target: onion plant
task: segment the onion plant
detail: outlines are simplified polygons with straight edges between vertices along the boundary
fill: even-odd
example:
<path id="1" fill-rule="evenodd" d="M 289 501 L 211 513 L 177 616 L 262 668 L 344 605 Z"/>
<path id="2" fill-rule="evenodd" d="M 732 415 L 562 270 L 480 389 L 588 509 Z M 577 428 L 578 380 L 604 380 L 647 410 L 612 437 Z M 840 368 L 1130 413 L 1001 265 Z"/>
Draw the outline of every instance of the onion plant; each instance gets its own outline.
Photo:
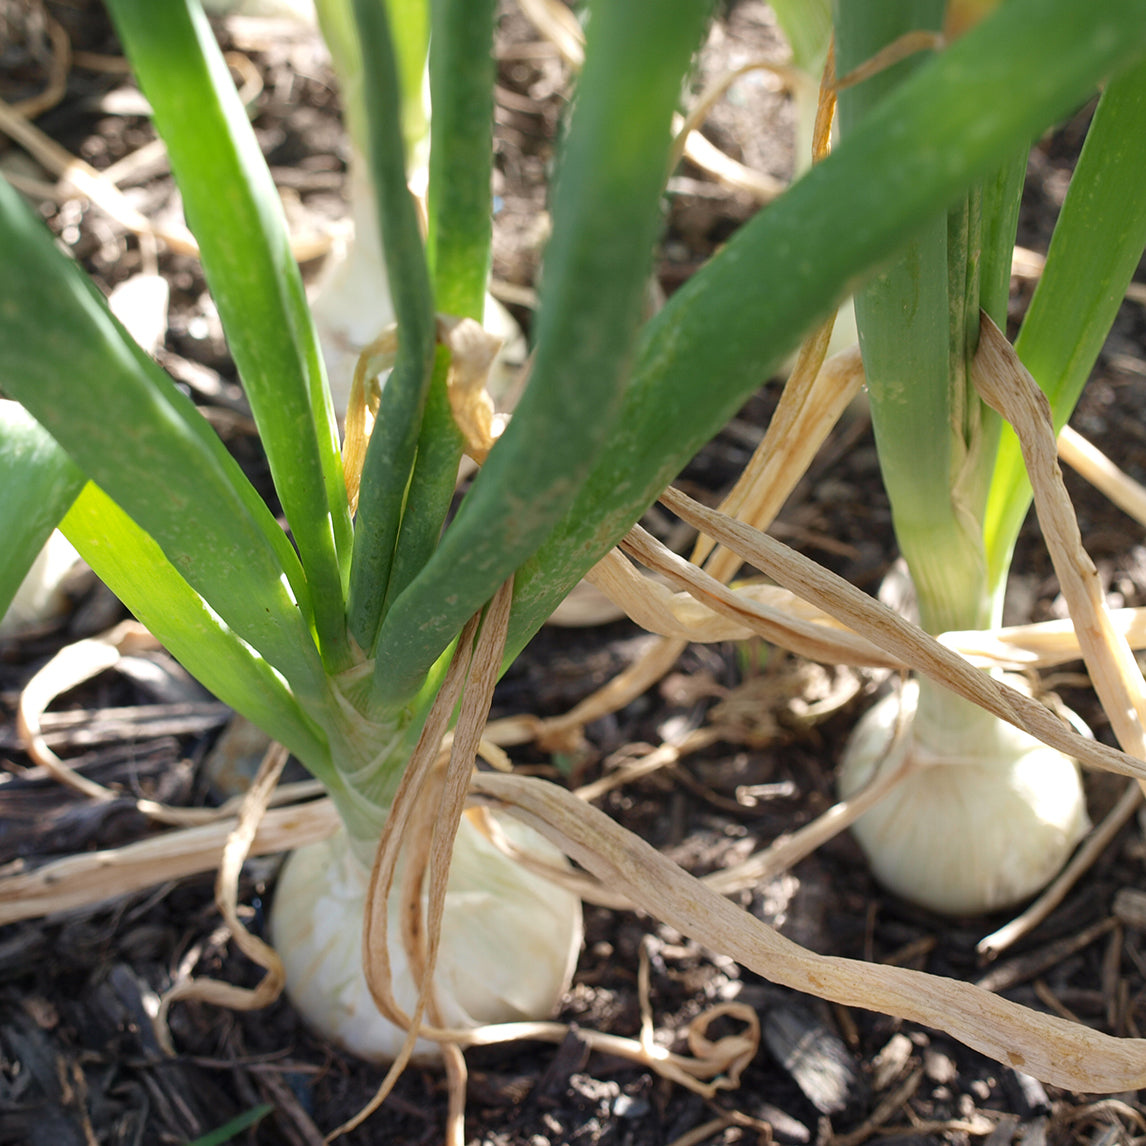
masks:
<path id="1" fill-rule="evenodd" d="M 1028 153 L 1020 146 L 939 213 L 856 296 L 856 315 L 879 457 L 900 547 L 911 573 L 921 626 L 931 634 L 999 626 L 1010 558 L 1031 495 L 1015 435 L 979 397 L 970 376 L 983 313 L 1005 330 L 1012 254 Z M 1008 906 L 1038 890 L 1058 871 L 1089 825 L 1075 762 L 924 678 L 874 708 L 856 731 L 841 773 L 841 790 L 850 795 L 879 767 L 904 767 L 907 777 L 855 827 L 875 870 L 890 887 L 936 910 L 970 913 Z M 1054 235 L 1045 270 L 1015 347 L 1049 397 L 1056 431 L 1067 421 L 1146 245 L 1146 70 L 1140 65 L 1110 83 L 1103 93 Z M 894 4 L 855 0 L 838 6 L 836 62 L 842 76 L 920 30 L 950 35 L 961 13 L 938 0 Z M 924 59 L 917 54 L 879 70 L 839 94 L 844 138 Z"/>
<path id="2" fill-rule="evenodd" d="M 1140 0 L 1013 0 L 902 81 L 889 71 L 835 153 L 749 222 L 658 314 L 644 322 L 647 275 L 659 230 L 672 117 L 710 9 L 704 0 L 590 0 L 585 61 L 556 177 L 530 381 L 514 415 L 447 526 L 464 436 L 450 413 L 451 349 L 441 334 L 456 319 L 481 319 L 489 260 L 494 0 L 355 0 L 346 44 L 359 58 L 368 153 L 398 333 L 392 372 L 381 394 L 352 513 L 325 370 L 275 190 L 210 29 L 194 0 L 109 0 L 108 6 L 164 141 L 290 532 L 284 531 L 191 402 L 126 334 L 97 290 L 8 186 L 0 184 L 0 386 L 31 416 L 4 414 L 4 451 L 2 594 L 11 592 L 55 524 L 123 601 L 205 685 L 287 747 L 328 788 L 345 828 L 331 843 L 288 860 L 272 921 L 292 996 L 312 1022 L 360 1053 L 381 1057 L 397 1045 L 376 1013 L 353 937 L 361 931 L 366 874 L 393 799 L 456 649 L 473 643 L 474 619 L 513 580 L 504 659 L 515 656 L 571 587 L 620 539 L 684 465 L 813 327 L 878 268 L 869 310 L 913 267 L 933 282 L 953 247 L 969 265 L 991 187 L 1000 211 L 1013 208 L 1015 154 L 1109 77 L 1108 101 L 1146 51 L 1146 5 Z M 444 942 L 456 956 L 436 977 L 443 1019 L 458 1024 L 545 1013 L 563 990 L 580 935 L 577 897 L 505 860 L 476 821 L 462 818 L 451 878 L 458 908 L 446 913 Z M 999 522 L 985 548 L 974 610 L 944 596 L 924 608 L 931 630 L 989 620 L 1014 513 L 995 511 L 978 470 L 963 481 L 971 509 Z M 975 459 L 993 453 L 996 430 L 964 404 L 922 426 L 878 423 L 880 438 L 929 435 L 937 458 L 954 430 Z M 408 188 L 407 113 L 419 113 L 427 42 L 432 121 L 426 234 Z M 963 305 L 949 346 L 949 311 L 928 299 L 928 330 L 962 363 L 978 317 L 967 266 L 947 287 Z M 1004 223 L 979 295 L 998 313 Z M 851 33 L 842 5 L 841 54 L 856 61 L 878 44 Z M 957 543 L 944 541 L 943 564 L 969 565 Z M 552 861 L 540 840 L 523 833 L 518 846 Z M 871 358 L 872 389 L 894 391 Z M 860 22 L 882 27 L 877 3 Z"/>

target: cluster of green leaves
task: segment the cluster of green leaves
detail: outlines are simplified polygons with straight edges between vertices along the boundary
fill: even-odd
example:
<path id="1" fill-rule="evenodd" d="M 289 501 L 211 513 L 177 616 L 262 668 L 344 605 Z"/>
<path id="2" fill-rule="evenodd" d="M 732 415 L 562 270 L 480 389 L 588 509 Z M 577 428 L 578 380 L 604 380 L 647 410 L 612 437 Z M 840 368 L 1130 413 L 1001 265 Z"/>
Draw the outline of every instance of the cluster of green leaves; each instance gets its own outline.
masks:
<path id="1" fill-rule="evenodd" d="M 399 712 L 415 724 L 436 684 L 436 666 L 465 622 L 510 574 L 517 574 L 509 651 L 518 652 L 555 605 L 789 352 L 804 331 L 1018 149 L 1146 52 L 1145 0 L 1009 0 L 991 18 L 874 103 L 836 153 L 751 222 L 650 321 L 642 324 L 645 288 L 658 231 L 671 116 L 709 13 L 707 0 L 590 0 L 586 60 L 555 187 L 531 382 L 513 420 L 443 534 L 460 443 L 445 402 L 445 352 L 434 343 L 434 312 L 478 315 L 489 261 L 493 3 L 488 0 L 355 0 L 342 47 L 361 61 L 368 143 L 401 346 L 368 452 L 357 519 L 349 516 L 324 370 L 276 192 L 209 26 L 193 0 L 109 0 L 109 7 L 167 151 L 291 532 L 288 538 L 191 403 L 126 334 L 95 289 L 13 191 L 0 181 L 0 386 L 36 419 L 10 418 L 0 427 L 0 469 L 6 480 L 0 523 L 14 540 L 0 565 L 0 605 L 57 521 L 98 574 L 204 684 L 286 744 L 321 778 L 336 785 L 343 711 L 331 688 L 353 678 L 358 712 L 378 722 Z M 433 114 L 428 240 L 423 243 L 405 182 L 412 66 L 428 36 Z"/>
<path id="2" fill-rule="evenodd" d="M 856 309 L 881 467 L 892 504 L 897 536 L 912 572 L 924 626 L 931 632 L 986 627 L 999 621 L 1010 556 L 1032 496 L 1015 435 L 978 397 L 969 377 L 982 311 L 1005 330 L 1012 254 L 1027 158 L 1026 140 L 915 233 L 899 254 L 856 295 Z M 1146 243 L 1146 65 L 1139 62 L 1111 80 L 1100 99 L 1050 246 L 1044 271 L 1015 347 L 1049 398 L 1057 429 L 1067 421 L 1098 355 Z M 849 72 L 908 32 L 918 29 L 943 30 L 946 0 L 911 0 L 890 6 L 877 0 L 853 0 L 838 7 L 836 60 L 841 73 Z M 926 68 L 926 56 L 917 53 L 840 94 L 844 140 L 909 76 Z"/>

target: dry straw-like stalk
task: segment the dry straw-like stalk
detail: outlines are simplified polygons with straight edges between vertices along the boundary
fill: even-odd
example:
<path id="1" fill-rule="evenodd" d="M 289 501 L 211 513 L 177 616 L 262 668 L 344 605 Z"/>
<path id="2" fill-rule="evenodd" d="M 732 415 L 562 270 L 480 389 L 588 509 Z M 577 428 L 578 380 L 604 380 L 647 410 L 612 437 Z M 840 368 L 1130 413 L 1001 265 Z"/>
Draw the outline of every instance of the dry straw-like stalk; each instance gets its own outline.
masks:
<path id="1" fill-rule="evenodd" d="M 1056 1017 L 1037 1013 L 970 984 L 906 969 L 814 954 L 798 946 L 683 871 L 676 864 L 596 810 L 554 785 L 534 779 L 481 773 L 472 778 L 473 791 L 482 801 L 518 816 L 604 882 L 625 892 L 639 907 L 710 948 L 726 954 L 770 981 L 838 1003 L 887 1013 L 945 1031 L 976 1050 L 1049 1083 L 1080 1091 L 1115 1092 L 1146 1086 L 1146 1040 L 1115 1038 Z"/>

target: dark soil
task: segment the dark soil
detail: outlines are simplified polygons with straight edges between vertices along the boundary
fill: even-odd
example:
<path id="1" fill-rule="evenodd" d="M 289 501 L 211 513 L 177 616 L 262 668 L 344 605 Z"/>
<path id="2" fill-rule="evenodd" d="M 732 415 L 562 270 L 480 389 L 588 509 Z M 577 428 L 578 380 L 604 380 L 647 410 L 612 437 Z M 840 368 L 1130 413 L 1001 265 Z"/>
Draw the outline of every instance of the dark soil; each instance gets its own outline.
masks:
<path id="1" fill-rule="evenodd" d="M 765 1142 L 1042 1143 L 1146 1141 L 1146 1108 L 1134 1093 L 1099 1102 L 1043 1086 L 928 1029 L 790 994 L 645 916 L 588 908 L 583 956 L 559 1017 L 572 1027 L 563 1046 L 516 1045 L 470 1053 L 466 1141 L 497 1146 Z M 187 1142 L 266 1102 L 273 1108 L 246 1141 L 311 1144 L 366 1104 L 381 1073 L 341 1054 L 303 1028 L 285 999 L 257 1014 L 177 1004 L 169 1017 L 176 1057 L 162 1052 L 148 1014 L 181 967 L 250 985 L 258 973 L 232 950 L 213 903 L 212 878 L 202 876 L 80 912 L 0 928 L 0 1143 L 52 1146 Z M 823 812 L 834 800 L 833 763 L 875 677 L 855 673 L 856 699 L 815 723 L 801 717 L 811 690 L 828 691 L 827 674 L 760 645 L 690 647 L 661 687 L 588 728 L 583 752 L 552 756 L 534 747 L 515 750 L 515 762 L 580 784 L 612 769 L 620 758 L 716 719 L 728 728 L 727 740 L 601 799 L 609 813 L 697 875 L 729 865 Z M 1037 1009 L 1056 1008 L 1108 1032 L 1135 1036 L 1146 1022 L 1146 936 L 1112 916 L 1115 893 L 1142 885 L 1146 840 L 1132 823 L 1049 920 L 990 971 L 978 963 L 974 944 L 1001 919 L 941 920 L 889 896 L 873 883 L 850 836 L 838 838 L 788 874 L 739 898 L 745 908 L 817 952 L 903 964 L 974 981 L 989 973 L 997 990 Z M 72 852 L 118 846 L 152 831 L 128 799 L 92 806 L 27 768 L 12 718 L 20 688 L 58 648 L 123 616 L 103 590 L 88 588 L 62 623 L 0 646 L 0 864 L 31 865 Z M 517 10 L 506 5 L 499 40 L 494 277 L 521 289 L 533 286 L 545 237 L 545 185 L 571 87 L 568 72 Z M 298 229 L 318 233 L 341 215 L 344 160 L 334 87 L 312 37 L 226 25 L 220 34 L 256 64 L 264 84 L 253 109 L 255 126 Z M 866 414 L 857 408 L 838 429 L 777 522 L 775 533 L 873 593 L 896 555 Z M 651 959 L 651 1001 L 658 1041 L 678 1047 L 689 1022 L 704 1008 L 733 998 L 757 1009 L 765 1041 L 738 1088 L 708 1101 L 629 1062 L 589 1053 L 577 1029 L 636 1036 L 640 1023 L 637 971 L 642 947 Z M 192 392 L 261 490 L 270 483 L 197 262 L 159 252 L 173 298 L 161 360 Z M 176 804 L 211 799 L 201 764 L 227 714 L 203 706 L 195 731 L 156 731 L 135 714 L 95 744 L 69 732 L 59 750 L 97 781 Z M 544 629 L 499 686 L 494 713 L 562 713 L 639 655 L 651 639 L 626 622 L 588 630 Z M 102 170 L 149 142 L 152 130 L 125 75 L 86 55 L 71 66 L 66 97 L 36 122 L 63 146 Z M 1126 303 L 1073 423 L 1136 478 L 1143 479 L 1143 311 Z M 657 277 L 671 293 L 756 207 L 686 165 L 672 183 Z M 708 128 L 714 141 L 749 164 L 782 178 L 791 169 L 790 109 L 759 75 L 736 84 Z M 1084 535 L 1114 604 L 1146 605 L 1146 553 L 1137 527 L 1079 481 L 1070 481 Z M 106 291 L 146 265 L 147 251 L 83 199 L 40 200 L 39 212 Z M 384 1107 L 347 1142 L 416 1144 L 440 1141 L 445 1111 L 444 1078 L 429 1069 L 409 1069 Z M 1044 250 L 1088 116 L 1085 111 L 1035 148 L 1020 242 Z M 685 487 L 712 500 L 734 479 L 766 424 L 778 390 L 766 385 L 681 477 Z M 44 85 L 34 5 L 0 0 L 0 96 L 16 101 Z M 744 0 L 726 13 L 701 61 L 710 76 L 759 53 L 780 57 L 783 48 L 763 2 Z M 1057 586 L 1033 527 L 1021 543 L 1013 594 L 1015 619 L 1060 615 Z M 130 705 L 155 711 L 164 701 L 136 681 L 108 674 L 63 699 L 99 721 Z M 117 56 L 114 36 L 94 3 L 49 3 L 77 51 Z M 177 200 L 162 163 L 122 187 L 141 212 L 165 216 Z M 260 859 L 246 865 L 241 899 L 258 931 L 278 862 Z M 1105 741 L 1111 733 L 1076 665 L 1055 682 Z M 1110 803 L 1110 786 L 1095 778 L 1095 805 Z M 25 161 L 0 141 L 0 165 Z M 512 310 L 527 328 L 531 312 L 518 301 Z M 1028 292 L 1015 282 L 1016 317 Z"/>

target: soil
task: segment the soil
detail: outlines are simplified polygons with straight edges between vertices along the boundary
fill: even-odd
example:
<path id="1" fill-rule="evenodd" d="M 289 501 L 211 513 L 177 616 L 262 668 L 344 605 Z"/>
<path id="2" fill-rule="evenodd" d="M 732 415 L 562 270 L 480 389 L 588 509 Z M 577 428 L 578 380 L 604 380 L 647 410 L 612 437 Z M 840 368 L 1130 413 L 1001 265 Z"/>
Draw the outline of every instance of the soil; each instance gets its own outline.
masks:
<path id="1" fill-rule="evenodd" d="M 968 1050 L 942 1034 L 880 1015 L 834 1007 L 778 988 L 646 916 L 588 907 L 583 955 L 559 1017 L 571 1026 L 564 1045 L 518 1044 L 469 1053 L 466 1142 L 494 1146 L 774 1142 L 1043 1143 L 1145 1141 L 1146 1108 L 1135 1093 L 1099 1099 L 1052 1089 Z M 163 1053 L 150 1020 L 157 995 L 186 970 L 252 985 L 258 972 L 228 944 L 206 875 L 81 911 L 0 928 L 0 1143 L 54 1146 L 188 1142 L 265 1103 L 272 1110 L 237 1141 L 310 1144 L 364 1106 L 381 1078 L 378 1069 L 346 1057 L 304 1028 L 285 999 L 255 1014 L 176 1004 L 169 1018 L 176 1055 Z M 808 706 L 842 688 L 840 676 L 754 643 L 690 647 L 660 687 L 585 729 L 585 747 L 572 755 L 515 749 L 514 762 L 571 783 L 586 783 L 684 730 L 720 722 L 723 740 L 601 798 L 603 809 L 697 875 L 727 866 L 813 818 L 834 802 L 833 767 L 848 729 L 879 683 L 876 673 L 845 674 L 849 702 L 811 720 Z M 974 945 L 1002 919 L 942 920 L 888 895 L 873 882 L 851 837 L 840 836 L 789 873 L 738 897 L 744 907 L 811 949 L 979 980 L 1036 1009 L 1066 1011 L 1101 1030 L 1134 1036 L 1146 1022 L 1146 935 L 1112 911 L 1116 894 L 1142 885 L 1146 841 L 1140 823 L 1130 824 L 1049 919 L 991 969 L 980 965 Z M 93 805 L 54 786 L 22 753 L 12 714 L 23 683 L 61 647 L 124 616 L 103 589 L 87 587 L 61 622 L 0 646 L 0 864 L 34 865 L 60 855 L 121 845 L 153 831 L 129 799 Z M 499 24 L 494 275 L 524 328 L 545 234 L 546 181 L 571 88 L 568 69 L 508 2 Z M 297 230 L 321 235 L 342 218 L 345 156 L 332 80 L 311 34 L 232 21 L 218 26 L 224 41 L 254 64 L 262 83 L 251 114 Z M 143 681 L 105 674 L 56 706 L 86 714 L 56 749 L 98 782 L 179 804 L 214 800 L 202 764 L 227 714 L 202 703 L 194 729 L 163 723 L 165 696 Z M 868 421 L 860 407 L 841 424 L 781 515 L 773 532 L 873 593 L 896 557 Z M 55 141 L 101 170 L 137 151 L 153 137 L 102 11 L 84 0 L 48 3 L 76 50 L 63 99 L 36 120 Z M 657 1043 L 680 1048 L 689 1023 L 705 1008 L 731 999 L 754 1007 L 763 1025 L 763 1044 L 737 1087 L 707 1100 L 628 1061 L 590 1052 L 578 1030 L 636 1036 L 641 1022 L 637 971 L 644 951 Z M 169 324 L 158 356 L 202 406 L 258 487 L 270 493 L 266 470 L 197 262 L 160 250 L 157 265 L 172 287 Z M 493 713 L 561 714 L 644 651 L 651 639 L 626 621 L 587 630 L 544 629 L 500 684 Z M 1073 423 L 1134 476 L 1143 480 L 1144 314 L 1125 304 Z M 686 164 L 671 182 L 657 280 L 670 293 L 757 207 Z M 764 72 L 737 82 L 706 128 L 715 143 L 753 167 L 782 178 L 792 170 L 791 109 Z M 39 212 L 106 292 L 147 265 L 152 254 L 84 199 L 37 200 Z M 1146 605 L 1146 555 L 1137 526 L 1068 474 L 1084 534 L 1112 604 Z M 431 1143 L 441 1139 L 447 1092 L 439 1072 L 413 1068 L 350 1143 Z M 1034 148 L 1020 242 L 1043 251 L 1088 119 L 1086 108 Z M 682 485 L 713 501 L 732 481 L 766 426 L 778 389 L 768 384 L 682 475 Z M 46 56 L 34 4 L 0 0 L 0 96 L 15 101 L 43 88 Z M 725 10 L 699 62 L 706 79 L 759 54 L 780 58 L 784 47 L 764 4 L 745 0 Z M 1015 561 L 1013 619 L 1061 616 L 1057 586 L 1035 530 L 1028 528 Z M 172 217 L 178 200 L 163 164 L 142 165 L 121 187 L 135 208 L 152 217 Z M 1048 680 L 1108 743 L 1111 733 L 1077 665 Z M 258 932 L 279 861 L 247 863 L 239 899 Z M 1111 803 L 1111 785 L 1090 777 L 1095 808 Z M 15 148 L 0 143 L 0 165 L 25 163 Z M 1013 318 L 1021 314 L 1029 289 L 1016 280 Z"/>

